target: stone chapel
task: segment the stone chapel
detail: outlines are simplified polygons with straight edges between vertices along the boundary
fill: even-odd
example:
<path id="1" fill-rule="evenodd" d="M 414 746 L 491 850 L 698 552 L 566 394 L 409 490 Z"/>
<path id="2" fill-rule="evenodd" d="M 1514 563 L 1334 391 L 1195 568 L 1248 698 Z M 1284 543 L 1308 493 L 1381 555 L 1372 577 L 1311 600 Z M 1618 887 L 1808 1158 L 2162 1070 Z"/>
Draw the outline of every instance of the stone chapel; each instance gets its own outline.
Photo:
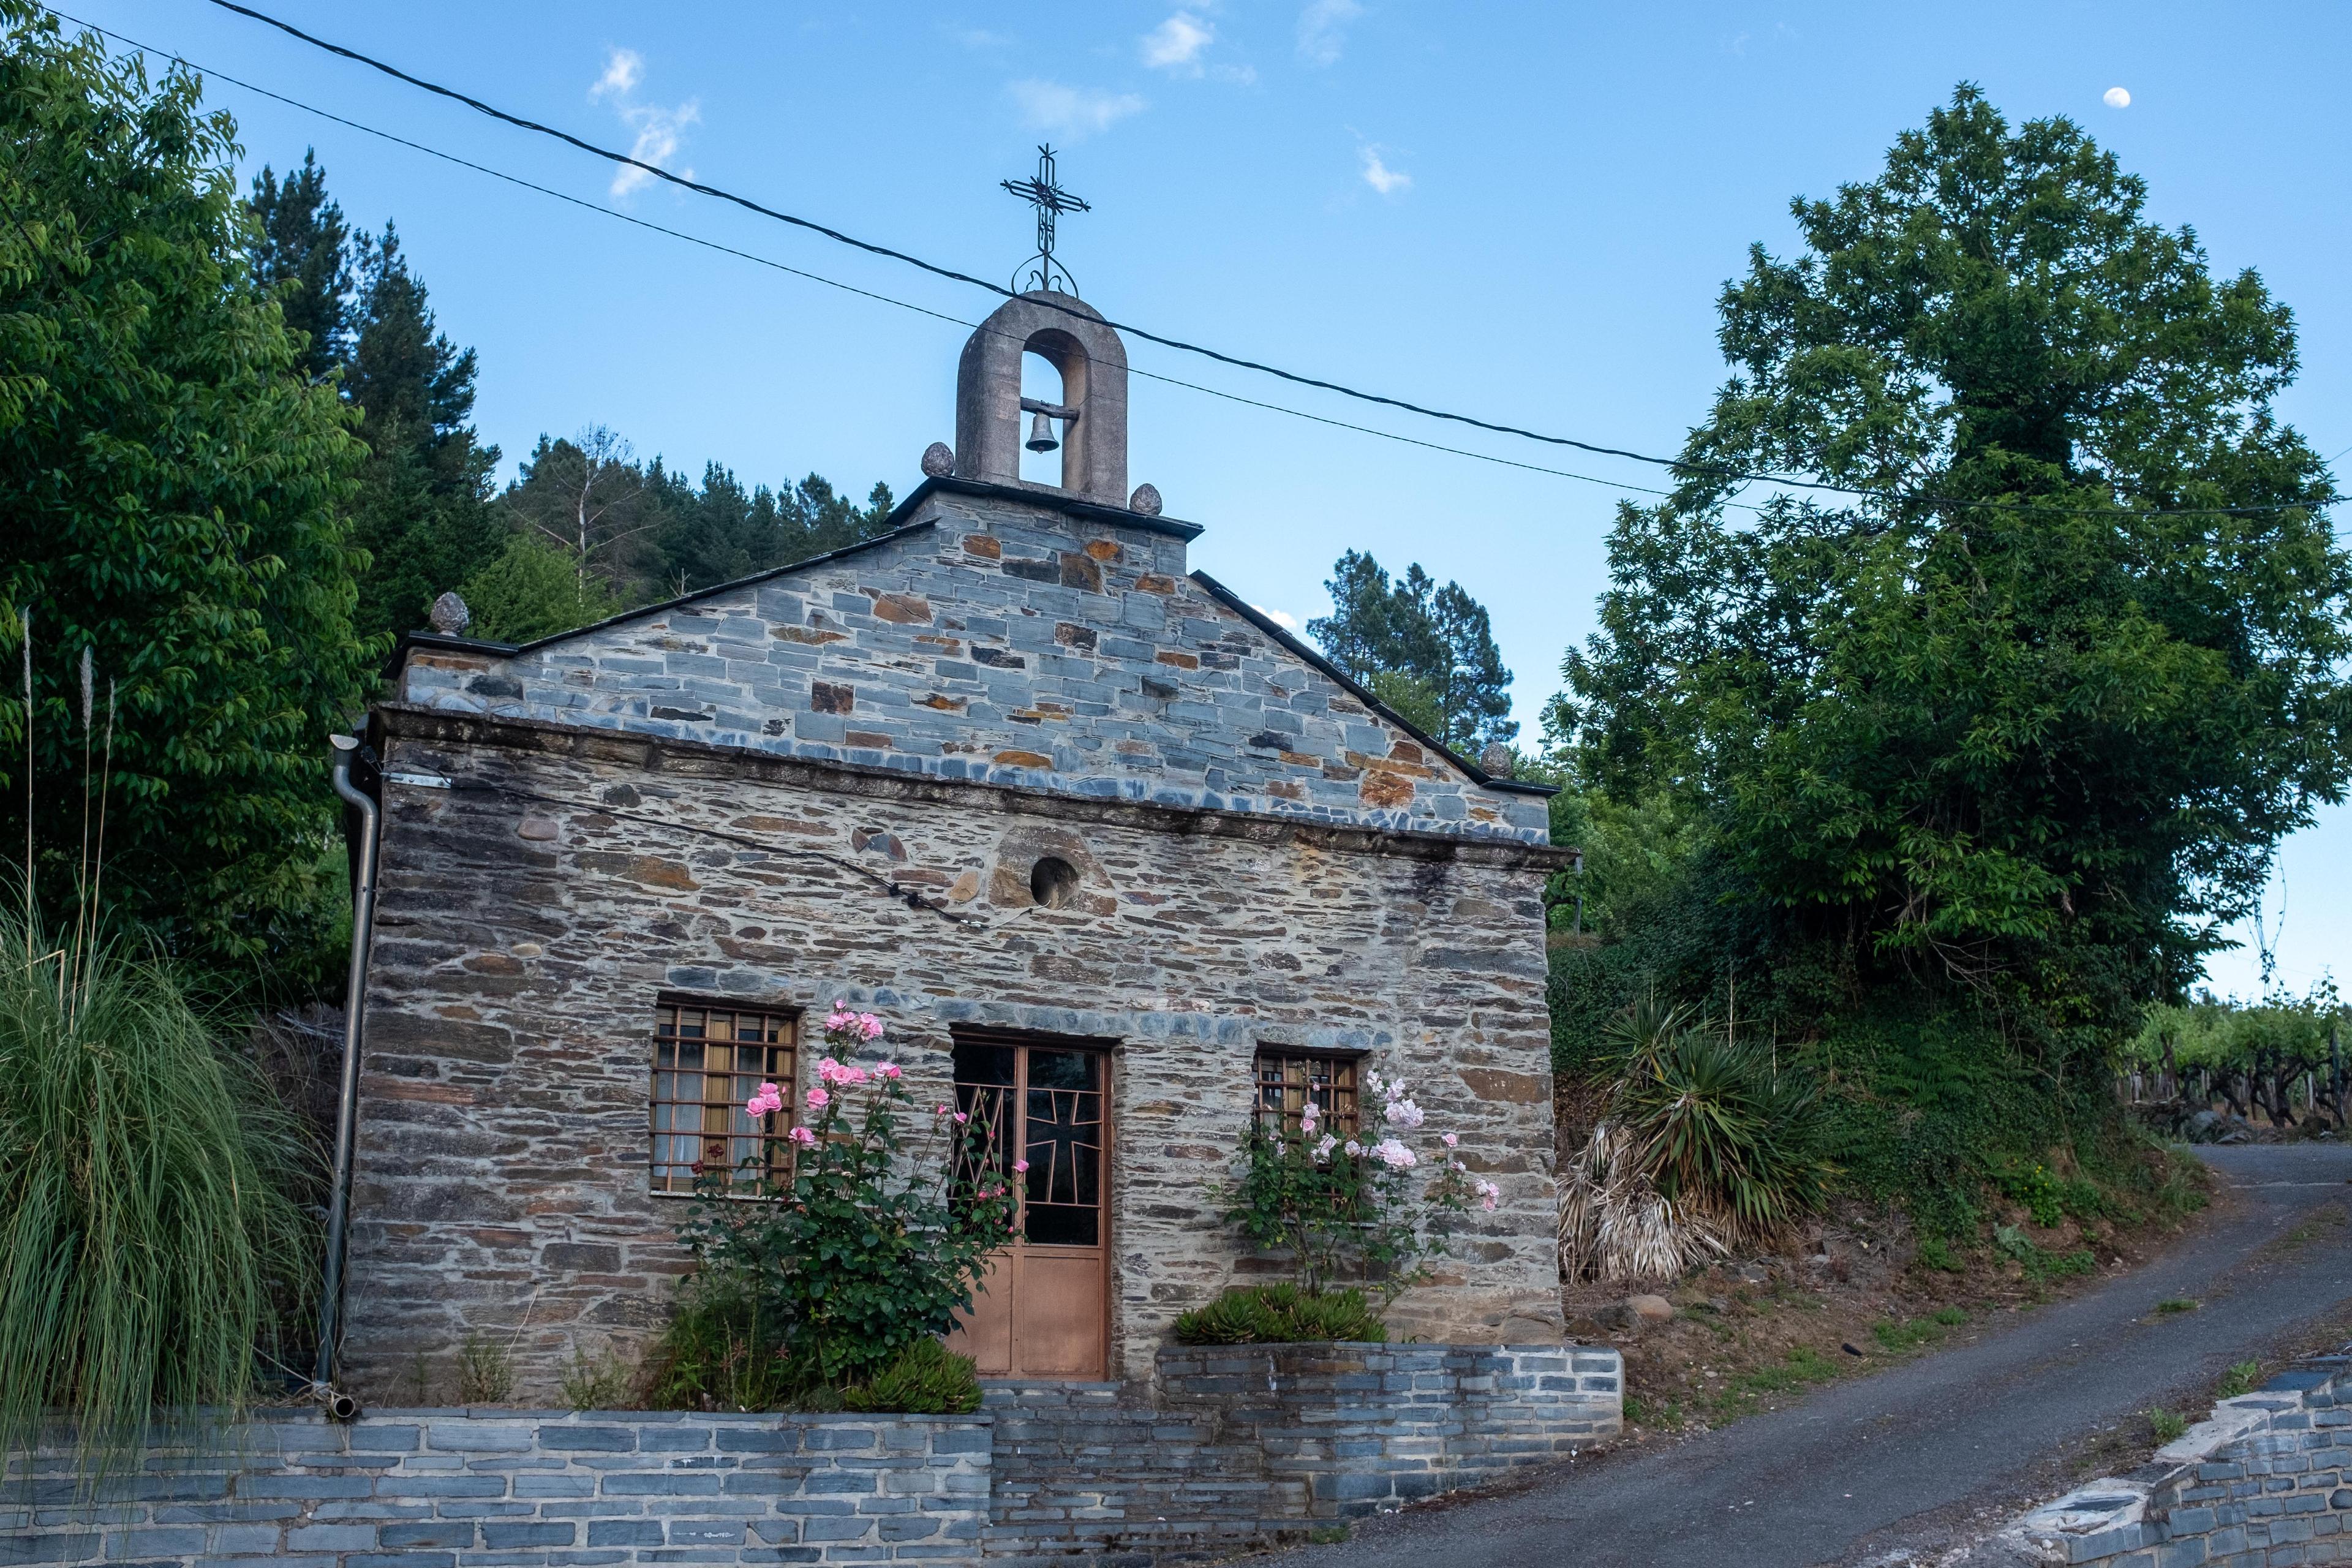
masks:
<path id="1" fill-rule="evenodd" d="M 1345 1128 L 1364 1071 L 1400 1074 L 1501 1197 L 1390 1315 L 1394 1333 L 1464 1343 L 1557 1342 L 1560 1331 L 1542 887 L 1570 854 L 1547 842 L 1547 788 L 1493 773 L 1421 732 L 1185 558 L 1200 525 L 1166 517 L 1152 486 L 1128 487 L 1126 354 L 1118 334 L 1074 295 L 1039 289 L 1002 305 L 962 350 L 953 450 L 936 443 L 885 531 L 861 544 L 518 647 L 439 632 L 407 637 L 363 739 L 382 818 L 376 921 L 366 971 L 341 1368 L 352 1386 L 391 1398 L 419 1355 L 443 1364 L 471 1334 L 511 1343 L 519 1398 L 549 1400 L 576 1352 L 633 1358 L 659 1327 L 688 1259 L 674 1236 L 698 1163 L 781 1146 L 814 1061 L 804 1031 L 838 999 L 882 1016 L 910 1078 L 1009 1090 L 1031 1165 L 1019 1228 L 959 1339 L 990 1377 L 1143 1381 L 1177 1314 L 1277 1266 L 1249 1255 L 1212 1201 L 1252 1118 L 1297 1116 L 1308 1097 Z M 1022 480 L 1024 415 L 1060 433 L 1061 483 Z M 1022 398 L 1024 352 L 1060 370 L 1062 403 Z M 775 1116 L 745 1115 L 752 1085 L 772 1079 L 792 1090 Z"/>

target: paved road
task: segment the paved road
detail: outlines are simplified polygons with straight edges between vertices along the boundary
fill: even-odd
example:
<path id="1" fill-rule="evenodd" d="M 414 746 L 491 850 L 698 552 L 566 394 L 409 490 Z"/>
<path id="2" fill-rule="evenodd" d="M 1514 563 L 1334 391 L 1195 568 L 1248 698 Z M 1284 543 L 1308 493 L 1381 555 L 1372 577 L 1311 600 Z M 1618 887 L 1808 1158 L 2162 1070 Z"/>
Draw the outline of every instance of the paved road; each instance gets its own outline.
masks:
<path id="1" fill-rule="evenodd" d="M 2312 1207 L 2352 1199 L 2352 1147 L 2318 1144 L 2210 1150 L 2225 1187 L 2221 1210 L 2158 1261 L 1976 1342 L 1822 1391 L 1798 1405 L 1666 1447 L 1601 1457 L 1524 1492 L 1371 1522 L 1344 1546 L 1307 1549 L 1260 1561 L 1289 1567 L 1606 1568 L 1641 1564 L 1735 1564 L 1747 1568 L 1837 1563 L 1939 1534 L 1957 1505 L 2030 1502 L 2053 1451 L 2205 1379 L 2352 1296 L 2352 1225 L 2315 1225 L 2303 1240 L 2284 1240 Z M 2207 1301 L 2204 1310 L 2154 1316 L 2156 1302 L 2179 1296 Z"/>

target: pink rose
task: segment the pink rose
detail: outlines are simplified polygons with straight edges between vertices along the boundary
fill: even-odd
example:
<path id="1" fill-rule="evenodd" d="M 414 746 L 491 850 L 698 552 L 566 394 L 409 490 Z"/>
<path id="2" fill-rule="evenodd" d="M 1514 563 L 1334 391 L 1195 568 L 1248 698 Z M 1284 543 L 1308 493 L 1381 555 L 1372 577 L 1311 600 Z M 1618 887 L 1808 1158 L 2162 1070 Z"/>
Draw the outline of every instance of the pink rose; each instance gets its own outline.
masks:
<path id="1" fill-rule="evenodd" d="M 793 1126 L 788 1134 L 788 1139 L 792 1143 L 803 1148 L 813 1148 L 816 1142 L 814 1135 L 805 1126 Z"/>
<path id="2" fill-rule="evenodd" d="M 1458 1146 L 1458 1135 L 1453 1132 L 1447 1132 L 1443 1135 L 1442 1141 L 1445 1147 L 1451 1149 Z"/>
<path id="3" fill-rule="evenodd" d="M 967 1113 L 961 1111 L 953 1112 L 953 1121 L 960 1125 L 967 1124 L 969 1119 Z"/>
<path id="4" fill-rule="evenodd" d="M 950 1108 L 945 1102 L 936 1106 L 935 1114 L 943 1117 L 949 1115 Z"/>
<path id="5" fill-rule="evenodd" d="M 896 1063 L 887 1060 L 877 1065 L 874 1070 L 878 1077 L 895 1081 L 901 1077 L 901 1070 Z"/>
<path id="6" fill-rule="evenodd" d="M 1029 1163 L 1024 1159 L 1015 1161 L 1012 1168 L 1016 1173 L 1028 1172 Z"/>
<path id="7" fill-rule="evenodd" d="M 803 1100 L 806 1105 L 811 1110 L 821 1110 L 831 1102 L 831 1097 L 827 1090 L 820 1086 L 808 1090 Z"/>

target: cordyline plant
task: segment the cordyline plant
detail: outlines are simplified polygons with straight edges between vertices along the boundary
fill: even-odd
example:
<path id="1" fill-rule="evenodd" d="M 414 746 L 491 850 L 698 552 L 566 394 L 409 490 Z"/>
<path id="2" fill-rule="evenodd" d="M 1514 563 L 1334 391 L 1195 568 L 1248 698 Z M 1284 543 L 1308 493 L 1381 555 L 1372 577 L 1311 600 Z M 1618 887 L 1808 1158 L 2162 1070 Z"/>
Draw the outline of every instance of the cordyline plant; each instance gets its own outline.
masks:
<path id="1" fill-rule="evenodd" d="M 824 1053 L 789 1138 L 793 1158 L 790 1177 L 774 1181 L 761 1160 L 749 1161 L 731 1186 L 722 1172 L 704 1171 L 682 1237 L 700 1265 L 703 1300 L 723 1300 L 747 1322 L 720 1357 L 736 1363 L 715 1370 L 738 1404 L 764 1404 L 868 1383 L 919 1342 L 943 1335 L 971 1301 L 990 1254 L 1006 1244 L 1016 1215 L 1010 1173 L 992 1168 L 986 1134 L 950 1103 L 923 1114 L 895 1061 L 861 1065 L 852 1058 L 884 1035 L 880 1019 L 837 1006 L 824 1023 Z M 744 1109 L 755 1119 L 781 1110 L 784 1090 L 763 1084 Z M 772 1364 L 740 1365 L 747 1353 Z"/>
<path id="2" fill-rule="evenodd" d="M 1296 1127 L 1254 1122 L 1243 1143 L 1243 1172 L 1223 1192 L 1224 1217 L 1260 1248 L 1287 1250 L 1297 1287 L 1317 1295 L 1343 1281 L 1369 1285 L 1384 1305 L 1430 1277 L 1426 1258 L 1445 1254 L 1455 1220 L 1475 1201 L 1488 1212 L 1496 1207 L 1500 1190 L 1484 1178 L 1473 1179 L 1454 1152 L 1459 1138 L 1447 1132 L 1427 1174 L 1415 1174 L 1423 1163 L 1402 1136 L 1423 1127 L 1424 1116 L 1403 1083 L 1367 1070 L 1363 1081 L 1380 1105 L 1381 1136 L 1343 1137 L 1322 1127 L 1322 1110 L 1309 1099 Z"/>

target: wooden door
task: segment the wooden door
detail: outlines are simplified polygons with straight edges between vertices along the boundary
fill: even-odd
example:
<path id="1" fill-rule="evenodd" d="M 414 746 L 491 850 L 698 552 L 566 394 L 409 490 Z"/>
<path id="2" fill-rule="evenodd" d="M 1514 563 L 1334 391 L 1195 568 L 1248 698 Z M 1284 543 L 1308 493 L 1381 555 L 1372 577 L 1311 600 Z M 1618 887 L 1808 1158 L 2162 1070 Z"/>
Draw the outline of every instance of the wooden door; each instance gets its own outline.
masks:
<path id="1" fill-rule="evenodd" d="M 1013 1242 L 992 1258 L 971 1309 L 950 1337 L 951 1347 L 974 1358 L 982 1376 L 1098 1380 L 1106 1373 L 1108 1331 L 1108 1054 L 1097 1044 L 959 1034 L 954 1051 L 957 1104 L 983 1131 L 985 1152 L 975 1175 L 1010 1180 L 1019 1199 Z"/>

